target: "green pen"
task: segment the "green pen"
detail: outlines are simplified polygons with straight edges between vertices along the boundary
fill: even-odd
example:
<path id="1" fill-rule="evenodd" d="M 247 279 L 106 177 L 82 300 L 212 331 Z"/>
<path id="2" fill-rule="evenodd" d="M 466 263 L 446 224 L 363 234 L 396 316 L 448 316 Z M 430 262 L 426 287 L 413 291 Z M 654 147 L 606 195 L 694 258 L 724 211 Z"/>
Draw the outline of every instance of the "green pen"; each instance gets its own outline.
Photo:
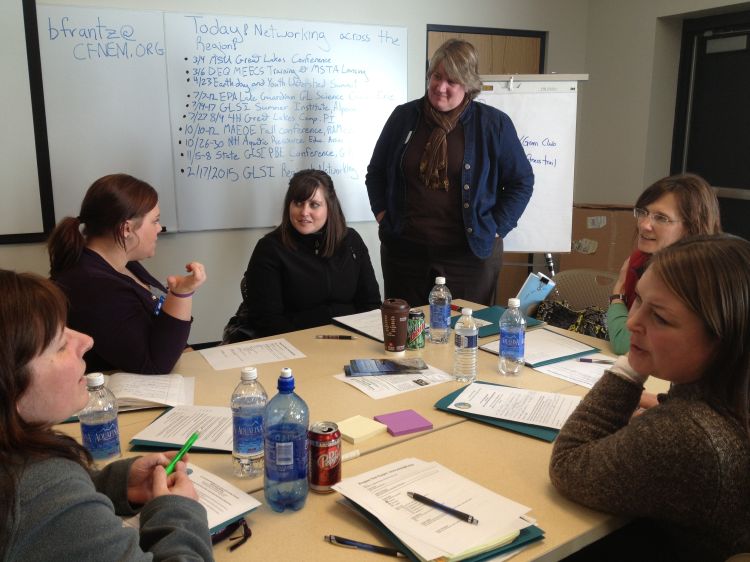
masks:
<path id="1" fill-rule="evenodd" d="M 199 431 L 195 431 L 190 437 L 166 468 L 166 474 L 169 475 L 173 472 L 177 464 L 188 451 L 194 443 L 199 437 Z"/>

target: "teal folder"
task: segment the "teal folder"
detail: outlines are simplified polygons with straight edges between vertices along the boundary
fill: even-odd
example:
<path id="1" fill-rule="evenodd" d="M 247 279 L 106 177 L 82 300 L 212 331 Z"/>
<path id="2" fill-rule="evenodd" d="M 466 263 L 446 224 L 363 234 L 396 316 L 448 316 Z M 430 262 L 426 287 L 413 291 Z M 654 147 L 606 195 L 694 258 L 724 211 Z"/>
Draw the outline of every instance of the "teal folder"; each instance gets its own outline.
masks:
<path id="1" fill-rule="evenodd" d="M 521 530 L 518 537 L 511 542 L 498 548 L 463 559 L 463 562 L 477 562 L 491 558 L 514 550 L 543 538 L 545 532 L 534 524 Z M 419 562 L 419 560 L 397 536 L 392 532 L 380 520 L 367 510 L 350 499 L 346 497 L 346 503 L 358 511 L 378 528 L 393 544 L 395 548 L 403 553 L 413 562 Z"/>
<path id="2" fill-rule="evenodd" d="M 553 442 L 559 433 L 559 430 L 545 427 L 506 420 L 502 420 L 487 416 L 461 411 L 450 409 L 448 407 L 461 393 L 465 387 L 463 387 L 442 398 L 435 404 L 435 408 L 447 412 L 460 415 L 485 423 L 549 442 Z M 479 381 L 475 381 L 476 384 L 485 384 L 495 386 L 507 386 Z"/>
<path id="3" fill-rule="evenodd" d="M 499 322 L 500 318 L 506 309 L 498 305 L 473 311 L 473 317 L 481 319 L 491 323 L 478 329 L 478 334 L 480 338 L 499 334 Z M 545 323 L 532 317 L 525 316 L 527 324 L 527 329 L 536 327 Z M 460 317 L 460 314 L 451 318 L 451 327 L 454 328 L 456 323 Z"/>

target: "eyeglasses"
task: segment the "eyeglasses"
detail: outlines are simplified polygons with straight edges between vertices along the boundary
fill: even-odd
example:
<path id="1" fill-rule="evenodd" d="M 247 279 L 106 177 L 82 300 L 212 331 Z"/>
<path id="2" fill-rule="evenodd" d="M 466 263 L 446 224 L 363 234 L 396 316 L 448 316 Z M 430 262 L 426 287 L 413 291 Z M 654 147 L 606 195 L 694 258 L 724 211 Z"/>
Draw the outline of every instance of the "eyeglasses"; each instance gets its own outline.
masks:
<path id="1" fill-rule="evenodd" d="M 669 217 L 661 213 L 653 213 L 643 208 L 636 208 L 633 209 L 633 216 L 639 221 L 649 218 L 652 224 L 662 226 L 666 226 L 675 223 L 679 223 L 684 221 L 669 218 Z"/>
<path id="2" fill-rule="evenodd" d="M 213 546 L 227 538 L 231 541 L 238 541 L 230 546 L 228 550 L 233 551 L 244 544 L 251 536 L 252 532 L 244 518 L 238 520 L 231 523 L 222 529 L 216 532 L 211 534 L 211 539 Z M 241 527 L 242 529 L 242 535 L 231 537 L 230 535 Z"/>

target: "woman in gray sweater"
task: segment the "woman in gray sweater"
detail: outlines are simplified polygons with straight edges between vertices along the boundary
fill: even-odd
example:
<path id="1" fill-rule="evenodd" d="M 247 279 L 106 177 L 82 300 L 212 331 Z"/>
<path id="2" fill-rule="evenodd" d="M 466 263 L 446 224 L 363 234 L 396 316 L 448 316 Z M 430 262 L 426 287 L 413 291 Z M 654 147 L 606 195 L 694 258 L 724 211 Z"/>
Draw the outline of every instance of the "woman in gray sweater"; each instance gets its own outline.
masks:
<path id="1" fill-rule="evenodd" d="M 187 474 L 184 461 L 169 478 L 164 469 L 175 453 L 158 453 L 112 463 L 101 471 L 93 471 L 90 456 L 75 440 L 52 429 L 53 425 L 66 419 L 86 405 L 88 397 L 84 374 L 83 355 L 93 344 L 90 337 L 65 327 L 67 304 L 61 291 L 51 282 L 35 275 L 0 270 L 0 452 L 0 559 L 5 561 L 78 560 L 212 560 L 212 552 L 205 510 L 197 501 L 197 494 Z M 120 515 L 132 515 L 140 511 L 140 531 L 123 527 Z"/>
<path id="2" fill-rule="evenodd" d="M 554 446 L 550 468 L 551 481 L 562 494 L 594 509 L 636 518 L 636 522 L 620 535 L 620 542 L 604 539 L 574 560 L 723 560 L 738 552 L 750 552 L 750 433 L 748 422 L 750 407 L 750 242 L 726 235 L 687 238 L 654 254 L 636 289 L 636 299 L 626 324 L 631 333 L 630 349 L 598 382 L 567 421 Z M 673 383 L 666 401 L 634 417 L 644 383 L 650 375 Z"/>

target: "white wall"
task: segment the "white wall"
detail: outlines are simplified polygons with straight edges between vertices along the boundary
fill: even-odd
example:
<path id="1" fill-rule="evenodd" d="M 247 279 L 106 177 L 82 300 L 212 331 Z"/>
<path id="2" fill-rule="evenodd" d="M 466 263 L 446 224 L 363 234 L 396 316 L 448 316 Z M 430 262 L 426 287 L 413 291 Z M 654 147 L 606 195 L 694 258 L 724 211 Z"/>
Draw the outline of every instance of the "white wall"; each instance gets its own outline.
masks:
<path id="1" fill-rule="evenodd" d="M 721 0 L 591 0 L 590 5 L 585 70 L 591 77 L 581 91 L 575 200 L 579 202 L 600 203 L 632 203 L 646 186 L 669 173 L 682 20 L 688 17 L 701 17 L 718 13 L 750 9 L 748 3 Z"/>
<path id="2" fill-rule="evenodd" d="M 472 0 L 461 2 L 436 2 L 429 0 L 370 0 L 357 2 L 332 0 L 304 3 L 293 0 L 279 0 L 266 4 L 235 0 L 208 1 L 204 0 L 46 0 L 51 4 L 95 5 L 142 10 L 188 11 L 254 15 L 262 17 L 356 22 L 406 26 L 408 30 L 409 99 L 423 95 L 427 23 L 488 27 L 548 30 L 547 72 L 590 74 L 590 80 L 582 86 L 580 98 L 575 198 L 578 202 L 632 202 L 645 185 L 668 173 L 682 14 L 718 8 L 727 3 L 739 10 L 741 3 L 715 0 Z M 204 261 L 210 278 L 195 300 L 192 342 L 219 339 L 223 325 L 239 303 L 239 282 L 253 246 L 267 229 L 168 234 L 161 239 L 156 257 L 145 264 L 159 279 L 176 272 L 191 258 Z M 0 246 L 0 263 L 2 267 L 47 273 L 48 265 L 42 244 Z M 380 280 L 379 252 L 375 222 L 353 224 L 366 240 Z M 29 105 L 27 94 L 14 91 L 5 107 Z M 33 154 L 25 154 L 17 166 L 31 176 Z M 12 147 L 8 134 L 0 137 L 0 154 Z M 1 18 L 0 27 L 4 36 L 11 35 L 6 18 Z M 23 49 L 22 43 L 13 41 L 11 48 Z"/>

